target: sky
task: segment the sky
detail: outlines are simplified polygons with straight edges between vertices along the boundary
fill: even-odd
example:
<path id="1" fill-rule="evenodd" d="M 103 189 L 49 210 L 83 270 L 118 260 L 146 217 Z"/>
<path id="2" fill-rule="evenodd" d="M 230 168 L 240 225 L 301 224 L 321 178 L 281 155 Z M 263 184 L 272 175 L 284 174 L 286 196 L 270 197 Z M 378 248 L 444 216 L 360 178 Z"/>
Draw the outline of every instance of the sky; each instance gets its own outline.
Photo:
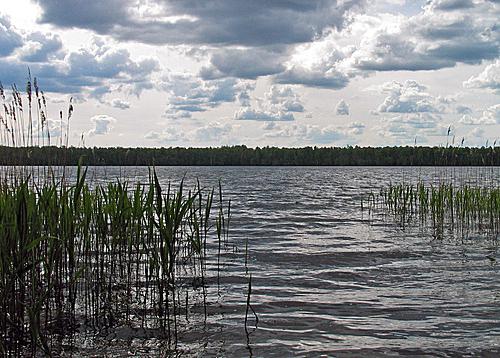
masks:
<path id="1" fill-rule="evenodd" d="M 317 146 L 456 145 L 481 146 L 500 142 L 500 0 L 210 0 L 17 0 L 5 2 L 0 9 L 0 80 L 6 88 L 15 83 L 20 88 L 25 87 L 29 70 L 46 94 L 49 104 L 49 123 L 58 123 L 59 110 L 66 109 L 72 96 L 75 110 L 70 122 L 72 145 L 146 147 L 245 145 L 250 146 Z"/>

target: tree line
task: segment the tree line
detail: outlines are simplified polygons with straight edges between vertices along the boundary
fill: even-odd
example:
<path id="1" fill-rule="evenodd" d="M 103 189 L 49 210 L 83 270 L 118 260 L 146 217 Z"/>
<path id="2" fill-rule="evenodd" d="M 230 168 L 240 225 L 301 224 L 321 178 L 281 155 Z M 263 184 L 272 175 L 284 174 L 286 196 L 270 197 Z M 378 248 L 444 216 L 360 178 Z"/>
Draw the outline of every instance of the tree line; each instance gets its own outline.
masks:
<path id="1" fill-rule="evenodd" d="M 260 147 L 252 148 L 241 145 L 203 148 L 184 148 L 180 147 L 160 148 L 135 148 L 113 147 L 100 148 L 70 147 L 0 147 L 0 165 L 76 165 L 81 157 L 85 165 L 96 166 L 190 166 L 194 165 L 205 166 L 345 166 L 500 166 L 500 147 L 407 147 L 310 147 L 294 148 Z"/>

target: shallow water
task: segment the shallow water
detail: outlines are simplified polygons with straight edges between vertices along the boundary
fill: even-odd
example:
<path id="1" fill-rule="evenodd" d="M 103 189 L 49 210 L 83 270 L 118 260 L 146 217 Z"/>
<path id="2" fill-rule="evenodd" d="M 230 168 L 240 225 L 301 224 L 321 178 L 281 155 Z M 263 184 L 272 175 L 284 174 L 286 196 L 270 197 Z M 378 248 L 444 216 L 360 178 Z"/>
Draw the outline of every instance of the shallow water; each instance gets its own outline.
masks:
<path id="1" fill-rule="evenodd" d="M 479 238 L 464 241 L 450 240 L 433 240 L 430 233 L 411 227 L 403 230 L 388 218 L 370 217 L 359 208 L 361 195 L 377 190 L 391 182 L 417 180 L 436 181 L 446 176 L 458 181 L 468 181 L 500 185 L 500 168 L 370 168 L 348 167 L 159 167 L 157 172 L 162 181 L 178 183 L 185 174 L 189 186 L 198 177 L 204 186 L 215 186 L 220 178 L 226 197 L 232 199 L 230 239 L 241 250 L 227 254 L 232 259 L 221 282 L 223 292 L 221 297 L 212 298 L 207 325 L 202 329 L 188 328 L 181 334 L 179 349 L 187 356 L 341 356 L 434 355 L 445 356 L 489 354 L 500 355 L 500 281 L 498 245 L 494 240 Z M 94 168 L 89 172 L 97 180 L 108 180 L 117 176 L 147 182 L 148 168 L 108 168 Z M 244 324 L 248 278 L 245 274 L 243 249 L 247 239 L 249 247 L 248 271 L 252 273 L 252 304 L 259 317 L 258 329 L 253 329 L 254 320 L 250 319 L 249 336 L 245 335 Z M 132 335 L 127 342 L 139 346 L 148 343 Z"/>

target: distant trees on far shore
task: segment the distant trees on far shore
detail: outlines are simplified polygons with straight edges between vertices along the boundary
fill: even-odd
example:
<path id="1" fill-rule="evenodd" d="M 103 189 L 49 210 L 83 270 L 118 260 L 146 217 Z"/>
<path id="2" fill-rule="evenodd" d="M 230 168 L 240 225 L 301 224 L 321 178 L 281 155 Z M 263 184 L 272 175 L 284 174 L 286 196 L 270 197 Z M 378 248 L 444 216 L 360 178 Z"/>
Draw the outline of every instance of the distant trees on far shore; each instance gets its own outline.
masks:
<path id="1" fill-rule="evenodd" d="M 0 147 L 0 165 L 76 165 L 81 157 L 86 165 L 97 166 L 146 166 L 150 165 L 165 166 L 197 165 L 204 166 L 325 166 L 500 166 L 500 147 L 471 148 L 467 147 L 422 147 L 313 147 L 291 148 L 265 147 L 250 148 L 243 145 L 203 148 L 184 148 L 180 147 L 164 148 L 134 148 L 112 147 L 105 148 L 61 147 Z"/>

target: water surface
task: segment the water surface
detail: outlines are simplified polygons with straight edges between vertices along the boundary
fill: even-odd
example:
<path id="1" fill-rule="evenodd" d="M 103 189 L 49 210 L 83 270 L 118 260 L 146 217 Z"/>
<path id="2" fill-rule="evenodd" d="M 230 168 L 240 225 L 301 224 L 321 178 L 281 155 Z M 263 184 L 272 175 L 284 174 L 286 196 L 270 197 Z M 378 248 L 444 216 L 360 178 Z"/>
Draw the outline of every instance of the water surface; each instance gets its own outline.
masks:
<path id="1" fill-rule="evenodd" d="M 402 229 L 388 218 L 370 217 L 360 207 L 361 196 L 393 182 L 422 180 L 435 182 L 451 176 L 456 182 L 465 181 L 499 186 L 500 168 L 440 168 L 296 167 L 159 167 L 157 173 L 163 183 L 171 182 L 178 183 L 184 175 L 189 187 L 197 177 L 205 187 L 215 186 L 221 180 L 226 196 L 232 200 L 231 241 L 241 250 L 226 254 L 233 257 L 222 281 L 222 297 L 212 297 L 209 319 L 205 328 L 188 328 L 181 336 L 180 350 L 187 356 L 338 356 L 435 355 L 444 356 L 488 354 L 494 356 L 500 353 L 500 281 L 498 245 L 494 240 L 475 238 L 465 241 L 433 239 L 430 233 L 414 228 Z M 259 318 L 258 328 L 247 337 L 243 326 L 248 278 L 244 264 L 244 247 L 247 239 L 249 247 L 248 271 L 252 273 L 253 293 L 251 299 Z M 147 182 L 148 168 L 94 168 L 90 171 L 96 180 L 108 180 L 118 176 Z"/>

